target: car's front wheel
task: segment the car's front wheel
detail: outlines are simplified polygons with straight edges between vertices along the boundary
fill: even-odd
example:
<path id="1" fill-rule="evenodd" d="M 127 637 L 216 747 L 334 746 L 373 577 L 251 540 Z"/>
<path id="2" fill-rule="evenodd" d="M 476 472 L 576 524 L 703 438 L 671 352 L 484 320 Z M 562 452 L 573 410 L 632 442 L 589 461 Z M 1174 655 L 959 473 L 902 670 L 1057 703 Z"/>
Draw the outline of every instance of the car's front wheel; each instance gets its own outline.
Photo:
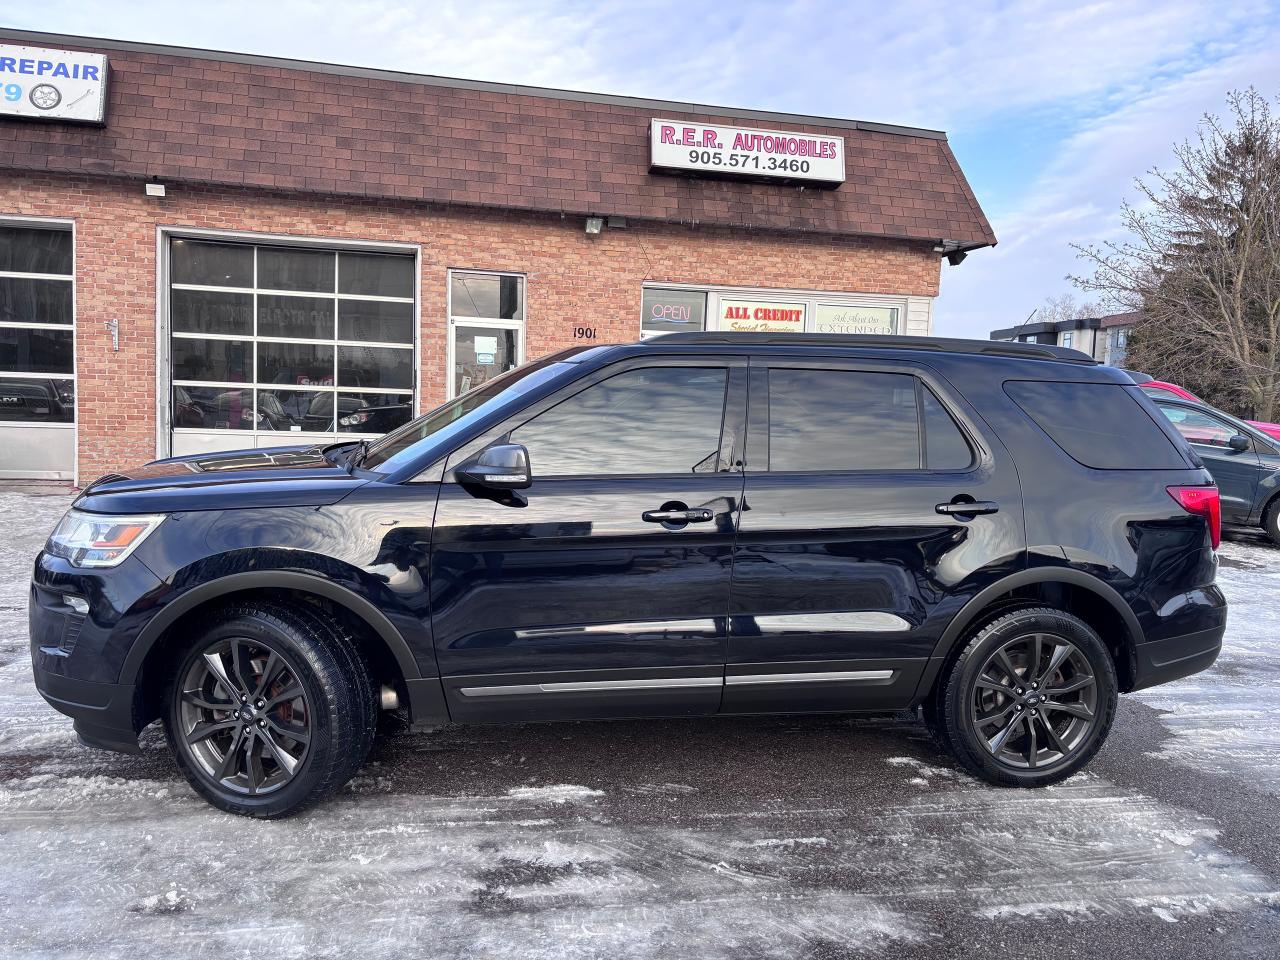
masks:
<path id="1" fill-rule="evenodd" d="M 993 784 L 1030 787 L 1043 786 L 1066 779 L 1086 765 L 1099 750 L 1109 730 L 1116 710 L 1118 685 L 1112 656 L 1094 630 L 1078 617 L 1049 607 L 1019 610 L 994 619 L 974 634 L 944 680 L 932 722 L 942 728 L 940 739 L 972 773 Z"/>
<path id="2" fill-rule="evenodd" d="M 183 773 L 195 789 L 213 805 L 233 813 L 268 818 L 293 814 L 339 788 L 355 773 L 372 744 L 376 714 L 368 672 L 348 638 L 320 612 L 301 607 L 263 603 L 225 607 L 181 659 L 169 691 L 165 723 L 168 740 Z"/>

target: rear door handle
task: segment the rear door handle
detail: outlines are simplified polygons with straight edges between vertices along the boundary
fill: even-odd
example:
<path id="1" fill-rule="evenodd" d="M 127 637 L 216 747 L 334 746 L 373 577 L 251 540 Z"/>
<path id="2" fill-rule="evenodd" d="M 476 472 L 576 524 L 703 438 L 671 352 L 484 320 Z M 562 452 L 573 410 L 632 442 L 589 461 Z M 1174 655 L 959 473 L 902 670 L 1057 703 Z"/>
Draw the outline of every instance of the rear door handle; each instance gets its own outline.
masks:
<path id="1" fill-rule="evenodd" d="M 935 504 L 936 513 L 946 515 L 968 516 L 984 514 L 992 514 L 998 512 L 999 504 L 993 501 L 954 501 L 946 503 Z"/>
<path id="2" fill-rule="evenodd" d="M 699 522 L 710 522 L 713 518 L 713 511 L 709 508 L 693 508 L 682 510 L 665 510 L 647 511 L 642 514 L 642 518 L 645 522 L 675 524 L 681 524 Z"/>

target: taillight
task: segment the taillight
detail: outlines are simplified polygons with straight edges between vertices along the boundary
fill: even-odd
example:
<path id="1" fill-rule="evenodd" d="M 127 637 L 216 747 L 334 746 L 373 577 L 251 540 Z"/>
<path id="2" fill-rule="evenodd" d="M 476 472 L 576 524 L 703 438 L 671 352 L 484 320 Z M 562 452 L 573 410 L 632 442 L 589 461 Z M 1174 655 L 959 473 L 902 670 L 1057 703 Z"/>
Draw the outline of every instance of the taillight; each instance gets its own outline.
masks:
<path id="1" fill-rule="evenodd" d="M 1168 486 L 1167 490 L 1170 496 L 1188 513 L 1205 517 L 1209 525 L 1211 544 L 1215 550 L 1219 547 L 1221 536 L 1221 524 L 1219 492 L 1217 486 Z"/>

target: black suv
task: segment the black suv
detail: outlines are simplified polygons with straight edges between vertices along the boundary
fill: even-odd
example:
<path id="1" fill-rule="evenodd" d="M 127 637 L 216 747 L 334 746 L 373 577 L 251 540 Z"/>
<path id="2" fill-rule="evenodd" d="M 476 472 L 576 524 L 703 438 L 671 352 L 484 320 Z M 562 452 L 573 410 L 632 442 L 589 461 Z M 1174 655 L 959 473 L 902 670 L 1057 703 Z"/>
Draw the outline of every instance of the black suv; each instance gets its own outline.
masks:
<path id="1" fill-rule="evenodd" d="M 1185 441 L 1126 375 L 1074 351 L 1036 345 L 894 337 L 673 334 L 637 344 L 567 351 L 509 372 L 376 441 L 174 458 L 101 479 L 86 489 L 36 559 L 29 617 L 36 684 L 90 745 L 136 751 L 138 733 L 158 717 L 193 788 L 221 809 L 268 818 L 292 812 L 343 785 L 368 755 L 382 710 L 415 724 L 919 709 L 936 738 L 971 772 L 993 783 L 1037 787 L 1075 773 L 1101 748 L 1121 693 L 1198 672 L 1215 661 L 1225 627 L 1225 600 L 1214 584 L 1219 526 L 1217 488 Z"/>

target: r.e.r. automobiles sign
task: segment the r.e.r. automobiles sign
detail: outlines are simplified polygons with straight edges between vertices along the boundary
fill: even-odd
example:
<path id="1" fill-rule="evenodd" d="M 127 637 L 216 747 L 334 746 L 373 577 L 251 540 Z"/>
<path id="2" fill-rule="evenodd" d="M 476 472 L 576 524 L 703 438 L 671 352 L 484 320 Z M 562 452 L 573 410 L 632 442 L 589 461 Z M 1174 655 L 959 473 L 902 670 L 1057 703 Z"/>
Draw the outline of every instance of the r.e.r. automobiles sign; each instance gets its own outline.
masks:
<path id="1" fill-rule="evenodd" d="M 651 119 L 651 168 L 703 172 L 717 175 L 813 182 L 837 185 L 845 181 L 844 142 L 843 137 L 690 123 L 686 121 Z"/>

